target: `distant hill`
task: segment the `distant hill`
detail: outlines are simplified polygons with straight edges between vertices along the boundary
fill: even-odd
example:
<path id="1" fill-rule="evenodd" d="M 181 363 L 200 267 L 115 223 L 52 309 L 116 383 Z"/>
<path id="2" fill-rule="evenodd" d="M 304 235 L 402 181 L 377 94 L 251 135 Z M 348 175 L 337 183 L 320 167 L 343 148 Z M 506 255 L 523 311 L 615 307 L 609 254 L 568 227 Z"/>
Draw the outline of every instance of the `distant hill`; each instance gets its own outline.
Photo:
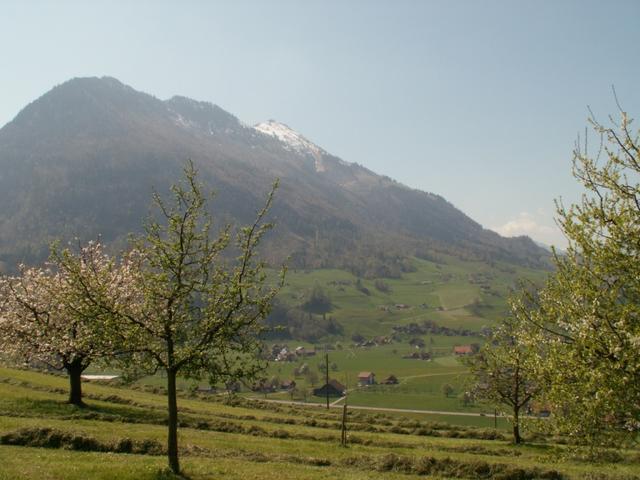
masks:
<path id="1" fill-rule="evenodd" d="M 56 87 L 25 107 L 0 133 L 0 259 L 9 270 L 19 261 L 36 262 L 46 257 L 48 243 L 53 240 L 89 239 L 100 235 L 105 242 L 122 247 L 129 232 L 137 232 L 149 211 L 152 188 L 164 193 L 180 176 L 185 160 L 191 157 L 200 171 L 202 180 L 217 193 L 211 210 L 220 222 L 248 223 L 263 202 L 273 180 L 280 177 L 281 184 L 271 216 L 278 225 L 265 244 L 267 258 L 277 262 L 289 257 L 293 267 L 344 267 L 364 276 L 396 276 L 407 266 L 405 258 L 412 255 L 435 259 L 440 253 L 489 261 L 500 260 L 527 266 L 544 266 L 549 254 L 527 237 L 505 238 L 481 226 L 438 195 L 412 189 L 351 162 L 337 158 L 282 123 L 271 120 L 251 128 L 216 105 L 177 96 L 163 101 L 127 86 L 113 78 L 76 78 Z"/>

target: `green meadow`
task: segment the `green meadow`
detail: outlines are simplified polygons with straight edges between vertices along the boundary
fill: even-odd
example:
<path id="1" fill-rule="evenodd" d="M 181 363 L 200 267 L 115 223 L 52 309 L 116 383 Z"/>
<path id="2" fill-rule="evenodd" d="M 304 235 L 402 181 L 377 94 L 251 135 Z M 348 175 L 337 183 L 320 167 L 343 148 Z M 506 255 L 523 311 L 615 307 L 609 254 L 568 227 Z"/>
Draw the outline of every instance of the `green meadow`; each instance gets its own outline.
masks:
<path id="1" fill-rule="evenodd" d="M 354 333 L 370 336 L 389 334 L 391 327 L 429 319 L 450 327 L 480 331 L 483 326 L 491 326 L 507 313 L 506 300 L 511 290 L 523 279 L 539 282 L 545 278 L 546 272 L 507 264 L 464 261 L 451 257 L 443 257 L 444 264 L 413 258 L 414 272 L 404 272 L 401 279 L 382 279 L 389 286 L 390 292 L 379 291 L 375 286 L 375 279 L 360 279 L 361 285 L 368 290 L 368 294 L 356 288 L 357 277 L 346 271 L 333 269 L 307 270 L 291 270 L 287 272 L 285 286 L 280 295 L 281 300 L 293 305 L 299 304 L 305 293 L 318 284 L 331 298 L 333 309 L 329 314 L 344 326 L 344 337 L 348 338 Z M 398 304 L 405 304 L 409 308 L 400 310 L 393 307 Z M 381 307 L 391 307 L 387 312 Z"/>
<path id="2" fill-rule="evenodd" d="M 339 446 L 341 408 L 328 410 L 317 406 L 279 405 L 222 396 L 199 396 L 183 391 L 180 398 L 180 448 L 185 475 L 192 479 L 237 478 L 250 479 L 407 478 L 418 475 L 424 478 L 503 478 L 632 479 L 640 473 L 637 450 L 614 451 L 597 463 L 586 462 L 581 453 L 539 437 L 527 445 L 515 447 L 509 441 L 506 425 L 500 424 L 498 430 L 450 424 L 426 415 L 400 415 L 350 410 L 347 417 L 348 446 Z M 164 472 L 165 410 L 166 397 L 145 390 L 85 382 L 86 408 L 79 408 L 65 404 L 67 380 L 63 377 L 27 371 L 2 368 L 0 372 L 0 479 L 161 479 L 173 478 Z"/>

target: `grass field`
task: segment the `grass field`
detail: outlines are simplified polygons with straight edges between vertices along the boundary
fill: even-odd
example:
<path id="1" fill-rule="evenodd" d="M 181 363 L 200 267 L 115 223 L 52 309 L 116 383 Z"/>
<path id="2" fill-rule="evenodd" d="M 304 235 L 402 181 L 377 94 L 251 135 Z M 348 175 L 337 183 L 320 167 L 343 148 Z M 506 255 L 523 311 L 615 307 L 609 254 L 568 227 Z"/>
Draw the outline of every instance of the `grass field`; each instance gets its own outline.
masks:
<path id="1" fill-rule="evenodd" d="M 338 446 L 340 409 L 328 411 L 321 408 L 268 404 L 238 399 L 228 404 L 206 398 L 179 398 L 182 465 L 187 475 L 194 480 L 219 478 L 244 479 L 330 479 L 408 478 L 418 475 L 428 478 L 518 478 L 623 479 L 640 478 L 637 450 L 610 452 L 609 461 L 590 463 L 581 460 L 579 452 L 570 452 L 564 446 L 541 442 L 517 447 L 511 445 L 505 433 L 432 421 L 432 417 L 415 414 L 410 416 L 351 411 L 348 416 L 349 444 L 346 448 Z M 0 368 L 0 479 L 158 479 L 171 477 L 159 473 L 165 466 L 163 453 L 166 430 L 165 397 L 144 391 L 94 384 L 85 385 L 87 407 L 82 409 L 65 404 L 66 378 L 32 372 Z M 118 453 L 124 446 L 138 446 L 146 453 Z"/>
<path id="2" fill-rule="evenodd" d="M 357 278 L 348 272 L 334 269 L 305 270 L 294 270 L 287 273 L 286 284 L 281 294 L 282 300 L 294 305 L 299 304 L 305 293 L 317 285 L 323 288 L 330 297 L 334 308 L 330 314 L 344 326 L 346 338 L 357 332 L 365 336 L 388 335 L 391 327 L 425 319 L 438 321 L 451 327 L 466 328 L 479 331 L 484 325 L 492 325 L 506 313 L 506 298 L 520 280 L 543 281 L 547 272 L 498 263 L 490 264 L 482 262 L 461 261 L 452 257 L 445 257 L 446 263 L 436 263 L 419 259 L 412 260 L 416 271 L 406 273 L 399 279 L 384 279 L 391 292 L 382 292 L 376 289 L 374 280 L 361 279 L 362 286 L 368 290 L 368 295 L 356 288 Z M 392 306 L 397 304 L 407 304 L 409 309 L 382 311 L 380 306 Z M 482 305 L 480 311 L 473 312 L 470 308 L 475 302 Z"/>
<path id="3" fill-rule="evenodd" d="M 476 405 L 466 406 L 462 404 L 462 395 L 467 386 L 467 370 L 456 358 L 449 355 L 429 361 L 401 358 L 400 353 L 393 353 L 398 347 L 392 344 L 366 349 L 346 349 L 329 352 L 330 362 L 337 364 L 338 370 L 330 372 L 330 378 L 334 378 L 349 388 L 349 402 L 356 405 L 432 410 L 459 411 L 483 411 L 482 407 Z M 272 375 L 282 379 L 295 379 L 300 390 L 308 390 L 312 387 L 306 378 L 294 376 L 293 371 L 302 363 L 308 363 L 311 368 L 316 368 L 323 361 L 323 356 L 315 356 L 293 363 L 272 363 L 267 375 Z M 357 387 L 357 374 L 362 371 L 373 371 L 379 381 L 392 374 L 399 378 L 399 385 L 377 385 L 365 387 Z M 444 337 L 442 341 L 449 352 L 452 345 L 458 342 L 455 337 Z M 443 384 L 450 384 L 455 391 L 448 398 L 443 392 Z M 292 398 L 288 393 L 267 394 L 267 398 Z M 318 373 L 317 386 L 324 382 L 322 374 Z M 309 393 L 304 397 L 308 401 L 315 401 Z M 302 399 L 301 394 L 296 394 L 294 399 Z M 265 397 L 259 393 L 257 397 Z M 484 411 L 489 411 L 485 406 Z"/>

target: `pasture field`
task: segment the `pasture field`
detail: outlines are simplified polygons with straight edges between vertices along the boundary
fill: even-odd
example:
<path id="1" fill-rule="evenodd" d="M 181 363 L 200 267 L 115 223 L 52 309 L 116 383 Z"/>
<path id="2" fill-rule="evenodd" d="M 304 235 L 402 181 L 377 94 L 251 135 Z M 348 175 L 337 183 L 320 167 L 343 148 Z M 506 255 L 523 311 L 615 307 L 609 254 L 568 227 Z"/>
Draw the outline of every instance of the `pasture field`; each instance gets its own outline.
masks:
<path id="1" fill-rule="evenodd" d="M 524 478 L 626 480 L 640 478 L 638 450 L 611 451 L 597 463 L 586 462 L 581 451 L 570 450 L 541 437 L 529 444 L 517 447 L 510 444 L 506 431 L 449 425 L 418 414 L 408 416 L 351 410 L 348 416 L 349 445 L 339 446 L 341 409 L 326 410 L 318 407 L 273 404 L 219 396 L 199 397 L 182 392 L 179 402 L 180 414 L 180 446 L 184 472 L 193 480 L 221 478 L 242 479 L 362 479 L 459 478 L 474 479 L 487 478 L 520 479 Z M 146 391 L 94 383 L 85 384 L 85 409 L 65 404 L 67 381 L 62 377 L 28 371 L 0 368 L 0 479 L 158 479 L 174 478 L 162 471 L 166 463 L 163 456 L 166 431 L 165 396 Z"/>
<path id="2" fill-rule="evenodd" d="M 403 273 L 400 279 L 382 279 L 389 287 L 388 293 L 377 290 L 374 279 L 360 279 L 360 285 L 369 292 L 365 293 L 355 285 L 359 279 L 347 271 L 332 269 L 302 270 L 291 270 L 287 272 L 285 285 L 279 298 L 292 305 L 299 304 L 306 294 L 317 284 L 330 296 L 334 309 L 330 314 L 345 328 L 344 337 L 349 338 L 354 332 L 365 336 L 388 335 L 392 326 L 403 325 L 428 319 L 449 327 L 462 328 L 478 331 L 484 326 L 491 326 L 507 312 L 506 300 L 511 290 L 523 279 L 541 283 L 546 276 L 547 272 L 504 264 L 464 261 L 451 257 L 442 257 L 446 263 L 437 263 L 415 258 L 412 263 L 416 271 Z M 409 307 L 400 310 L 393 307 L 399 303 Z M 386 311 L 381 307 L 391 307 Z"/>
<path id="3" fill-rule="evenodd" d="M 401 358 L 400 353 L 393 353 L 399 346 L 393 344 L 363 349 L 346 349 L 329 352 L 330 364 L 335 364 L 339 370 L 330 372 L 330 378 L 337 380 L 348 388 L 350 404 L 356 405 L 412 409 L 475 412 L 491 412 L 490 408 L 477 405 L 464 405 L 461 400 L 468 386 L 468 377 L 466 368 L 454 356 L 437 357 L 429 361 Z M 289 393 L 281 392 L 266 394 L 267 398 L 290 399 L 323 402 L 324 399 L 312 396 L 309 392 L 313 387 L 324 383 L 324 374 L 319 372 L 319 366 L 324 362 L 324 355 L 316 355 L 297 362 L 284 363 L 274 362 L 269 368 L 267 376 L 274 376 L 281 380 L 294 379 L 297 385 L 297 392 Z M 357 374 L 362 371 L 373 371 L 379 381 L 392 374 L 399 379 L 398 385 L 375 385 L 363 387 L 357 387 Z M 303 376 L 294 376 L 294 370 L 304 363 L 318 371 L 316 380 L 313 385 Z M 447 343 L 446 348 L 449 352 L 454 344 L 458 343 L 455 337 L 444 337 L 442 341 Z M 443 392 L 444 383 L 453 386 L 453 393 L 447 397 Z M 265 398 L 265 394 L 254 394 L 259 398 Z"/>

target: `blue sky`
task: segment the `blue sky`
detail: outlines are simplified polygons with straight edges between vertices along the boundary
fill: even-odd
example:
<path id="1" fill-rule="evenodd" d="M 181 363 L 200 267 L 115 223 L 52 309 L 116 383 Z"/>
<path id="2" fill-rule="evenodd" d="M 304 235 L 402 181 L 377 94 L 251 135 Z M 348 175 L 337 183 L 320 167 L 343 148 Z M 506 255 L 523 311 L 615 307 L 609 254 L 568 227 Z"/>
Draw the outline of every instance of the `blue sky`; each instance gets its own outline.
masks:
<path id="1" fill-rule="evenodd" d="M 617 110 L 610 87 L 614 84 L 624 109 L 640 120 L 640 1 L 464 1 L 372 0 L 278 1 L 83 1 L 29 2 L 0 0 L 0 87 L 0 126 L 11 120 L 21 108 L 57 84 L 76 76 L 108 75 L 163 99 L 178 94 L 216 103 L 250 124 L 273 118 L 286 123 L 332 153 L 415 187 L 442 195 L 481 224 L 505 234 L 527 234 L 546 243 L 564 244 L 553 222 L 553 199 L 577 200 L 581 190 L 571 176 L 571 153 L 577 134 L 585 129 L 589 105 L 601 119 Z"/>

